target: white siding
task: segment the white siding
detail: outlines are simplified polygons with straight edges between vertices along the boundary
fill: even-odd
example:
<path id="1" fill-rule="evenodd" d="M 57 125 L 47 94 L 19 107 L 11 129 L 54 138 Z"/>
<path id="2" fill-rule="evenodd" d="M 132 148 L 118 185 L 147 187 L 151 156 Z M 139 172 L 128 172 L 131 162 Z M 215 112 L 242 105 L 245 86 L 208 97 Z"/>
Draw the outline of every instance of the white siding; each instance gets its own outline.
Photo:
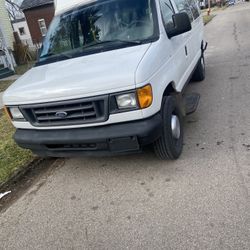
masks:
<path id="1" fill-rule="evenodd" d="M 14 66 L 16 65 L 14 58 L 12 54 L 14 38 L 13 31 L 10 20 L 8 14 L 8 13 L 5 7 L 5 0 L 0 0 L 0 34 L 1 46 L 3 47 L 5 54 L 5 56 L 1 56 L 1 64 L 4 64 L 4 66 L 14 70 Z"/>
<path id="2" fill-rule="evenodd" d="M 5 42 L 8 48 L 9 48 L 13 49 L 13 45 L 14 39 L 12 27 L 10 21 L 7 10 L 6 11 L 5 4 L 5 0 L 0 0 L 0 27 L 4 37 Z"/>
<path id="3" fill-rule="evenodd" d="M 26 21 L 25 20 L 23 21 L 18 22 L 11 24 L 13 25 L 14 31 L 18 33 L 19 37 L 23 44 L 28 45 L 31 47 L 35 46 L 33 45 L 31 35 Z M 23 28 L 24 30 L 24 34 L 20 34 L 20 28 Z"/>

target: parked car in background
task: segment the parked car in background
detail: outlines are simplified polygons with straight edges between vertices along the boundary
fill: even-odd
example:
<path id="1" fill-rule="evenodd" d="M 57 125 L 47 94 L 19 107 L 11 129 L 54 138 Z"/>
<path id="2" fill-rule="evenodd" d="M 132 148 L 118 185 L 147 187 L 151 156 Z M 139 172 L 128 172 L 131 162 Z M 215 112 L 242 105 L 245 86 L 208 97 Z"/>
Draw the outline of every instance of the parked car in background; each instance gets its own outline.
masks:
<path id="1" fill-rule="evenodd" d="M 199 7 L 202 9 L 208 8 L 208 2 L 209 4 L 208 0 L 199 0 L 198 3 L 199 3 Z M 214 6 L 218 5 L 218 1 L 214 0 L 210 0 L 210 7 L 214 7 Z"/>
<path id="2" fill-rule="evenodd" d="M 61 157 L 79 155 L 108 155 L 139 152 L 144 146 L 153 144 L 156 155 L 162 159 L 177 159 L 181 154 L 183 146 L 183 117 L 196 109 L 199 99 L 197 94 L 184 96 L 185 87 L 191 78 L 201 82 L 205 77 L 205 65 L 204 56 L 205 44 L 203 34 L 203 21 L 197 1 L 193 0 L 118 0 L 78 1 L 57 1 L 56 12 L 43 44 L 39 60 L 36 66 L 15 82 L 4 94 L 5 109 L 17 129 L 13 139 L 22 147 L 30 149 L 38 155 Z"/>
<path id="3" fill-rule="evenodd" d="M 228 7 L 229 6 L 235 5 L 235 0 L 229 0 L 227 3 Z"/>
<path id="4" fill-rule="evenodd" d="M 199 3 L 200 8 L 202 9 L 206 8 L 207 5 L 207 1 L 203 0 L 200 0 Z"/>

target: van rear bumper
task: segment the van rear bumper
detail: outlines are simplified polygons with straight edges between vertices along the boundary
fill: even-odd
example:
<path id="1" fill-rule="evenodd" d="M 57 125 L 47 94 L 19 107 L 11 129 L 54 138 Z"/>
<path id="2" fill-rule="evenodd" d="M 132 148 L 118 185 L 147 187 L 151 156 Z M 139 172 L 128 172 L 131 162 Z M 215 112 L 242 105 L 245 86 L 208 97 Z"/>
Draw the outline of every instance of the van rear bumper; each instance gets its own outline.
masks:
<path id="1" fill-rule="evenodd" d="M 14 139 L 19 146 L 31 150 L 36 154 L 40 156 L 59 157 L 69 157 L 82 155 L 89 156 L 98 156 L 123 154 L 141 151 L 143 146 L 150 144 L 159 138 L 162 132 L 162 119 L 159 113 L 152 117 L 144 120 L 114 124 L 105 126 L 85 128 L 54 130 L 40 130 L 18 129 L 14 135 Z"/>

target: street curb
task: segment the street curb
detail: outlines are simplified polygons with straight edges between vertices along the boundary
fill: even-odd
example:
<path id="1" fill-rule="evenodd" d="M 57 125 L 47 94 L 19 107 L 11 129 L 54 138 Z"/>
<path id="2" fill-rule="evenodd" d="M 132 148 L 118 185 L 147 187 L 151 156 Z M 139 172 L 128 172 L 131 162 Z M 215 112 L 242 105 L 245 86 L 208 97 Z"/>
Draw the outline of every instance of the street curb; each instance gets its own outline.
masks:
<path id="1" fill-rule="evenodd" d="M 36 158 L 35 160 L 20 169 L 20 170 L 13 174 L 11 178 L 0 186 L 0 193 L 12 192 L 0 199 L 0 215 L 3 213 L 13 204 L 29 190 L 32 186 L 37 185 L 41 186 L 44 182 L 41 184 L 36 184 L 41 182 L 41 179 L 47 179 L 53 172 L 64 164 L 64 160 L 59 160 L 56 158 Z"/>
<path id="2" fill-rule="evenodd" d="M 42 164 L 45 159 L 37 157 L 30 162 L 23 166 L 19 169 L 17 170 L 9 177 L 7 181 L 0 183 L 0 190 L 5 189 L 5 187 L 7 187 L 9 183 L 11 183 L 16 182 L 14 181 L 20 178 L 20 177 L 25 175 L 28 171 L 33 169 L 41 164 Z"/>
<path id="3" fill-rule="evenodd" d="M 12 173 L 8 179 L 9 180 L 3 181 L 5 182 L 0 183 L 0 190 L 2 190 L 6 188 L 10 183 L 14 183 L 16 179 L 17 180 L 19 179 L 23 176 L 29 171 L 48 161 L 48 162 L 52 160 L 52 158 L 39 158 L 38 156 L 34 156 L 34 159 L 29 162 Z M 5 112 L 3 108 L 0 108 L 0 114 Z M 53 161 L 51 162 L 51 166 L 57 159 L 58 158 L 53 158 Z"/>

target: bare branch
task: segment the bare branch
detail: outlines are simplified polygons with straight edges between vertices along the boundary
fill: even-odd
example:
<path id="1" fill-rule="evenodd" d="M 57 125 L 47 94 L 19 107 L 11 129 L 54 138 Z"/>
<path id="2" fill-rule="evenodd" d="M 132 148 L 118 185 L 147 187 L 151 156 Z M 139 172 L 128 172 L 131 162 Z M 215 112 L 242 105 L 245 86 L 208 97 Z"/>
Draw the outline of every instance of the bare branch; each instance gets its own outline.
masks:
<path id="1" fill-rule="evenodd" d="M 11 20 L 15 20 L 19 17 L 23 15 L 19 5 L 11 0 L 5 0 L 7 10 L 9 14 Z"/>
<path id="2" fill-rule="evenodd" d="M 16 10 L 20 10 L 20 6 L 16 3 L 10 0 L 5 0 L 6 2 L 16 8 Z"/>

